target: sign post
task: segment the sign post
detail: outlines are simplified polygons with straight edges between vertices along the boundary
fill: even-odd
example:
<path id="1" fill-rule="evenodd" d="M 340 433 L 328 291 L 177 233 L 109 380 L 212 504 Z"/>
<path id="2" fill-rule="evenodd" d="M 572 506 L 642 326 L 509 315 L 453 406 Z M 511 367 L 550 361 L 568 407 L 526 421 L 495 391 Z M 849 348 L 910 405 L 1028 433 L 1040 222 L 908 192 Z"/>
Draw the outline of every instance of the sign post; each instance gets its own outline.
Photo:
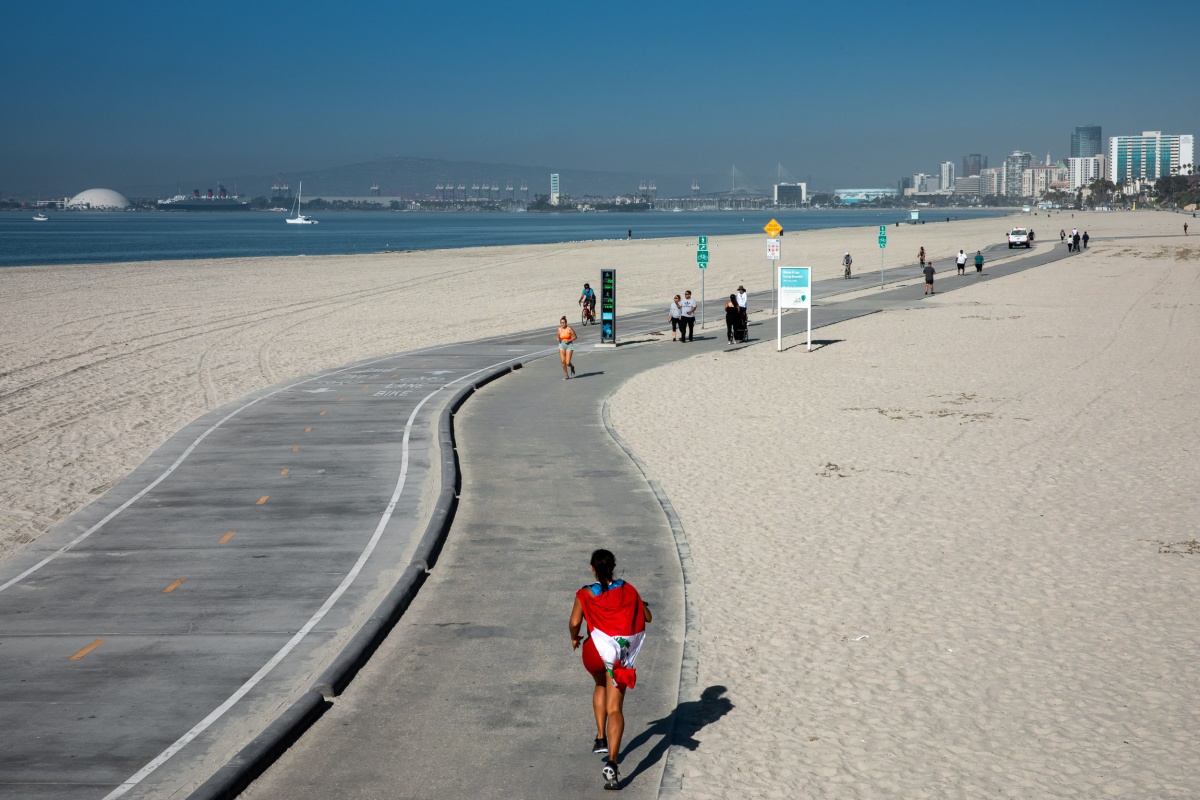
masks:
<path id="1" fill-rule="evenodd" d="M 886 248 L 887 238 L 887 230 L 886 225 L 880 225 L 878 243 L 881 250 L 881 289 L 884 285 L 884 249 Z"/>
<path id="2" fill-rule="evenodd" d="M 616 269 L 601 269 L 601 345 L 616 346 Z"/>
<path id="3" fill-rule="evenodd" d="M 696 257 L 698 269 L 701 270 L 702 283 L 701 300 L 701 328 L 705 328 L 705 277 L 709 259 L 709 253 L 707 247 L 707 236 L 699 236 Z"/>
<path id="4" fill-rule="evenodd" d="M 782 230 L 782 226 L 773 218 L 764 226 L 764 230 L 769 236 L 767 255 L 769 262 L 777 262 L 780 257 L 780 244 L 778 237 Z M 771 263 L 771 309 L 777 312 L 776 299 L 776 282 L 775 265 Z"/>
<path id="5" fill-rule="evenodd" d="M 811 267 L 778 267 L 779 293 L 779 309 L 777 315 L 777 351 L 782 351 L 782 309 L 787 308 L 807 309 L 807 350 L 811 352 L 811 306 L 812 302 L 811 289 Z"/>

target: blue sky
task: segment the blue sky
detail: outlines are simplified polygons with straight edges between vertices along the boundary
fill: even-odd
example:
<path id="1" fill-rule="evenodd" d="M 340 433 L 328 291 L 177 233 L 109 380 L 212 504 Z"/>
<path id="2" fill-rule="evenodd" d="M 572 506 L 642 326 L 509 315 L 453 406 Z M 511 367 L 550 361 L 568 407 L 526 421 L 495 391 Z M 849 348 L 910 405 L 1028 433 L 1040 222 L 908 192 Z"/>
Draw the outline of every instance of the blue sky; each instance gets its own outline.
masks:
<path id="1" fill-rule="evenodd" d="M 822 186 L 895 185 L 897 177 L 978 151 L 995 165 L 1013 148 L 1064 157 L 1074 125 L 1101 123 L 1105 136 L 1151 129 L 1200 134 L 1200 108 L 1180 50 L 1174 69 L 1158 44 L 1186 40 L 1174 32 L 1200 21 L 1196 6 L 1185 3 L 1050 2 L 1041 4 L 920 2 L 772 3 L 329 2 L 98 3 L 66 1 L 0 4 L 0 50 L 4 55 L 0 97 L 0 192 L 69 190 L 318 168 L 395 155 L 660 174 L 713 174 L 735 165 L 752 178 L 771 176 L 777 164 Z M 1133 13 L 1141 44 L 1123 41 Z M 1165 30 L 1152 32 L 1154 19 L 1171 21 Z"/>

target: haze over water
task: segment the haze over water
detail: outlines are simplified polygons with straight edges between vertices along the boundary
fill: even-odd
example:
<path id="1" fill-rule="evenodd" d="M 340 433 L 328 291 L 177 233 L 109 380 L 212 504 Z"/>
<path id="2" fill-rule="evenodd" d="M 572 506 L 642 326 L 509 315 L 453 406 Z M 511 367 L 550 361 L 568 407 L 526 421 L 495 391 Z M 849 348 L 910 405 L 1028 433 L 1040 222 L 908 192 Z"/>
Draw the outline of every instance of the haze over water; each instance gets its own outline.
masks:
<path id="1" fill-rule="evenodd" d="M 135 213 L 131 212 L 51 212 L 49 222 L 34 222 L 29 213 L 0 213 L 0 267 L 32 265 L 275 256 L 356 254 L 396 250 L 424 250 L 484 246 L 550 243 L 626 238 L 630 229 L 637 239 L 707 235 L 714 236 L 763 233 L 762 228 L 773 216 L 784 227 L 786 237 L 789 232 L 840 227 L 891 225 L 908 217 L 907 209 L 851 211 L 657 212 L 635 213 L 464 213 L 314 212 L 318 226 L 286 225 L 283 214 L 258 212 Z M 997 210 L 923 210 L 921 216 L 933 223 L 951 218 L 974 219 L 1005 214 Z M 865 232 L 853 239 L 873 246 L 874 237 Z M 997 242 L 1004 231 L 997 225 Z"/>

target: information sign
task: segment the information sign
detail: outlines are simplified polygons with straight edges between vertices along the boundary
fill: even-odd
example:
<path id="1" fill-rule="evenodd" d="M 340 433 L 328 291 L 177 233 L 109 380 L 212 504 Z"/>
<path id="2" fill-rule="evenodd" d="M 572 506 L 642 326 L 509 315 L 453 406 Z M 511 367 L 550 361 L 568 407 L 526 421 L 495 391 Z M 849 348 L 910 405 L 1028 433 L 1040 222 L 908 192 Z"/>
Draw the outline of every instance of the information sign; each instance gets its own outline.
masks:
<path id="1" fill-rule="evenodd" d="M 780 260 L 780 243 L 778 239 L 769 239 L 767 243 L 767 258 L 770 260 Z"/>
<path id="2" fill-rule="evenodd" d="M 764 230 L 773 240 L 782 232 L 783 228 L 775 219 L 771 219 L 764 228 Z"/>
<path id="3" fill-rule="evenodd" d="M 708 263 L 709 259 L 709 253 L 706 249 L 701 251 L 697 251 L 696 258 L 698 264 L 703 268 Z"/>
<path id="4" fill-rule="evenodd" d="M 601 269 L 601 343 L 616 345 L 616 269 Z"/>
<path id="5" fill-rule="evenodd" d="M 707 250 L 707 236 L 698 236 L 698 250 Z"/>
<path id="6" fill-rule="evenodd" d="M 811 272 L 809 267 L 780 267 L 780 304 L 782 308 L 811 308 L 811 287 L 810 282 Z"/>

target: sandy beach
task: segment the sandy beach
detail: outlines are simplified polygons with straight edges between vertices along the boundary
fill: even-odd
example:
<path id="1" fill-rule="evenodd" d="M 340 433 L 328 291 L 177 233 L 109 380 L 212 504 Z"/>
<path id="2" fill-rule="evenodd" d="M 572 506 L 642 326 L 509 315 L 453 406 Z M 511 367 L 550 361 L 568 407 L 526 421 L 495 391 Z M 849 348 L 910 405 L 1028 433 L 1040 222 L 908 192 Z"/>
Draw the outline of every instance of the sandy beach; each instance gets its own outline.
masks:
<path id="1" fill-rule="evenodd" d="M 800 341 L 781 354 L 770 344 L 688 360 L 639 375 L 612 399 L 613 422 L 658 479 L 683 520 L 695 564 L 689 595 L 698 602 L 699 690 L 724 685 L 734 710 L 697 733 L 698 749 L 680 752 L 684 797 L 739 797 L 1194 797 L 1200 792 L 1199 673 L 1192 651 L 1200 633 L 1193 597 L 1200 551 L 1195 529 L 1200 503 L 1191 483 L 1200 466 L 1200 425 L 1190 407 L 1200 383 L 1200 243 L 1183 238 L 1182 217 L 1161 212 L 1063 217 L 1098 238 L 1084 254 L 1024 273 L 818 331 L 816 338 L 831 342 L 808 354 Z M 976 276 L 940 267 L 938 284 L 972 283 Z M 683 380 L 698 403 L 667 402 Z"/>
<path id="2" fill-rule="evenodd" d="M 355 256 L 208 260 L 2 269 L 0 278 L 0 558 L 31 541 L 76 510 L 102 495 L 174 432 L 204 412 L 278 382 L 374 356 L 544 326 L 551 344 L 560 314 L 576 320 L 578 294 L 585 280 L 597 285 L 600 268 L 617 267 L 620 311 L 666 308 L 672 295 L 690 287 L 699 298 L 700 277 L 695 264 L 695 238 L 464 249 Z M 722 297 L 743 283 L 751 292 L 769 288 L 770 274 L 762 233 L 710 239 L 712 261 L 706 277 L 712 319 L 719 317 Z M 915 260 L 918 245 L 946 260 L 958 249 L 996 241 L 1009 221 L 988 219 L 895 228 L 887 252 L 891 265 Z M 878 267 L 877 228 L 866 227 L 786 234 L 783 243 L 784 262 L 815 266 L 818 277 L 837 274 L 843 250 L 852 249 L 862 262 Z"/>

